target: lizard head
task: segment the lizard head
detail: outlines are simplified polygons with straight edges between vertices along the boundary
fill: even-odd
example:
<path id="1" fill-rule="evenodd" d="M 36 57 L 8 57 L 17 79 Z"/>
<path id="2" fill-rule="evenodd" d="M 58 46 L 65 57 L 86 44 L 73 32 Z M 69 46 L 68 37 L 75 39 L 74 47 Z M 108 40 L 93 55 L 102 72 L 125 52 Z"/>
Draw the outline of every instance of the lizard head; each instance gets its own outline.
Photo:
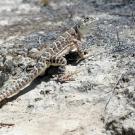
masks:
<path id="1" fill-rule="evenodd" d="M 77 29 L 81 35 L 88 35 L 86 34 L 90 33 L 90 31 L 92 27 L 91 28 L 92 23 L 96 20 L 94 17 L 86 17 L 82 19 L 76 26 Z"/>

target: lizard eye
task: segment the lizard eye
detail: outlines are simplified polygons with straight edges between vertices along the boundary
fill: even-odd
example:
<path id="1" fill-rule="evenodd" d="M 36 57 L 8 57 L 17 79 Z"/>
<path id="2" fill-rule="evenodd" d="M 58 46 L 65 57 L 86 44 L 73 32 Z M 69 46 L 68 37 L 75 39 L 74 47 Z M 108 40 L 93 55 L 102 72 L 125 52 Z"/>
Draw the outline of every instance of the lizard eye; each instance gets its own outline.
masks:
<path id="1" fill-rule="evenodd" d="M 85 17 L 84 20 L 84 22 L 88 22 L 89 21 L 89 17 Z"/>

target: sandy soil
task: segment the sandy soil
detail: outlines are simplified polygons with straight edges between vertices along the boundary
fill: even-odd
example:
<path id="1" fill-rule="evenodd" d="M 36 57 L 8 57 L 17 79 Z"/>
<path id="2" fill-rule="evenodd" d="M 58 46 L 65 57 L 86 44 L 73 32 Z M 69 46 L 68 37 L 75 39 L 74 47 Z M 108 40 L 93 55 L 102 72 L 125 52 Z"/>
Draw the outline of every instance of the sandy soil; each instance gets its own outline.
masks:
<path id="1" fill-rule="evenodd" d="M 121 0 L 116 2 L 101 0 L 100 2 L 95 0 L 72 0 L 74 1 L 66 0 L 59 1 L 57 0 L 50 0 L 49 5 L 43 6 L 39 1 L 21 0 L 6 0 L 0 3 L 0 54 L 0 91 L 6 85 L 12 85 L 12 81 L 17 73 L 18 77 L 20 72 L 25 73 L 24 69 L 28 66 L 32 65 L 36 62 L 32 59 L 25 56 L 31 52 L 32 48 L 36 48 L 44 44 L 50 43 L 56 39 L 59 35 L 72 26 L 78 19 L 84 16 L 91 16 L 97 18 L 97 21 L 91 26 L 91 30 L 87 36 L 86 34 L 86 42 L 84 43 L 90 50 L 91 56 L 77 64 L 75 62 L 72 56 L 67 56 L 68 62 L 66 69 L 66 73 L 73 73 L 77 71 L 77 73 L 72 75 L 73 80 L 65 83 L 61 83 L 56 81 L 55 69 L 51 68 L 46 72 L 45 76 L 36 78 L 31 85 L 23 90 L 22 92 L 10 99 L 0 108 L 0 135 L 66 135 L 135 135 L 135 52 L 135 47 L 134 43 L 135 39 L 135 21 L 134 17 L 135 9 L 135 3 L 131 1 L 125 3 Z"/>

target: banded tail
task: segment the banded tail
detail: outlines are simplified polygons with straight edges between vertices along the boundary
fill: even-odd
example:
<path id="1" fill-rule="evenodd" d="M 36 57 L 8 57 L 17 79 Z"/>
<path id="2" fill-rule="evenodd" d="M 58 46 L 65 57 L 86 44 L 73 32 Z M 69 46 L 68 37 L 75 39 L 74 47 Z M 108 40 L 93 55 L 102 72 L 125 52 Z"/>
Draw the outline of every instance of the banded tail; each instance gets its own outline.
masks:
<path id="1" fill-rule="evenodd" d="M 16 80 L 12 86 L 10 87 L 8 87 L 1 91 L 3 92 L 0 92 L 0 102 L 5 99 L 8 98 L 9 98 L 15 95 L 25 88 L 38 76 L 45 70 L 45 64 L 39 63 L 37 64 L 36 64 L 30 73 L 29 73 L 24 77 L 23 77 L 20 79 Z"/>

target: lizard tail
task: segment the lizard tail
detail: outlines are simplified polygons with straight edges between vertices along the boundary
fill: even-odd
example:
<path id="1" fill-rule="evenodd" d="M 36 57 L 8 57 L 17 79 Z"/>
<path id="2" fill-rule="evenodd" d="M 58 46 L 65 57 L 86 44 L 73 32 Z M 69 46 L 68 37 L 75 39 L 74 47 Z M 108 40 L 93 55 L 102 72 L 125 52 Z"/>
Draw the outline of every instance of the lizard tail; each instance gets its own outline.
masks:
<path id="1" fill-rule="evenodd" d="M 15 95 L 25 88 L 38 76 L 40 71 L 41 71 L 42 68 L 39 68 L 39 65 L 36 65 L 32 71 L 25 76 L 20 79 L 16 80 L 12 86 L 10 87 L 8 87 L 3 90 L 2 91 L 1 93 L 0 91 L 0 102 L 5 99 L 9 98 Z"/>

